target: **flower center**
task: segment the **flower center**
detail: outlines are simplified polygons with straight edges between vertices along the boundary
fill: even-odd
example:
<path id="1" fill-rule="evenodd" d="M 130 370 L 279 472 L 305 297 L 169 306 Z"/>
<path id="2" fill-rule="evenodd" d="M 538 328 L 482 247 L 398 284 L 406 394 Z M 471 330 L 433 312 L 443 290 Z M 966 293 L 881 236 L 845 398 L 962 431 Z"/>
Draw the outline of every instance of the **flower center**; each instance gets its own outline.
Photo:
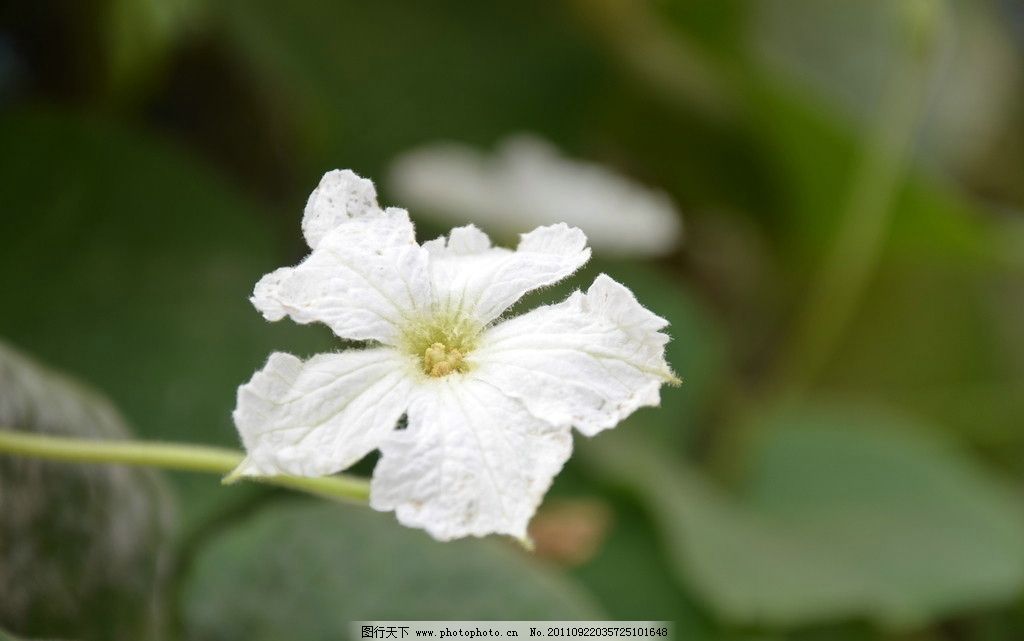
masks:
<path id="1" fill-rule="evenodd" d="M 436 341 L 424 351 L 421 359 L 424 372 L 433 377 L 442 377 L 454 372 L 465 372 L 469 365 L 465 362 L 463 353 L 458 349 Z"/>
<path id="2" fill-rule="evenodd" d="M 481 329 L 478 324 L 455 315 L 441 314 L 411 322 L 404 328 L 401 348 L 418 359 L 423 372 L 429 376 L 439 378 L 455 373 L 465 373 L 472 367 L 467 357 L 476 346 Z"/>

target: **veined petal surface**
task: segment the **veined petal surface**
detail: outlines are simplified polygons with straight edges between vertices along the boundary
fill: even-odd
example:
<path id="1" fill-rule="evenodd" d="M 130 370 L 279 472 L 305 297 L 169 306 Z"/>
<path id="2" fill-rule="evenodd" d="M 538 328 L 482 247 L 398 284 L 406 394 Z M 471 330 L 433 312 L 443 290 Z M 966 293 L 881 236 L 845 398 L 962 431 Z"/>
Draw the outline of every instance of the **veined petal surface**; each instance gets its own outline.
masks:
<path id="1" fill-rule="evenodd" d="M 378 204 L 376 190 L 372 181 L 359 176 L 350 170 L 333 170 L 326 173 L 307 200 L 301 225 L 304 236 L 310 248 L 315 249 L 323 237 L 343 223 L 353 219 L 381 214 L 381 209 Z"/>
<path id="2" fill-rule="evenodd" d="M 233 417 L 247 452 L 247 458 L 238 471 L 241 475 L 258 476 L 285 474 L 301 476 L 319 476 L 335 473 L 348 467 L 376 448 L 395 427 L 410 402 L 414 367 L 409 358 L 390 348 L 375 348 L 317 355 L 306 361 L 285 353 L 273 353 L 266 365 L 246 384 L 240 387 Z"/>
<path id="3" fill-rule="evenodd" d="M 661 331 L 668 322 L 641 306 L 629 290 L 602 273 L 585 293 L 577 292 L 560 304 L 544 306 L 499 324 L 485 332 L 480 346 L 472 355 L 476 375 L 509 395 L 522 401 L 535 416 L 556 424 L 571 424 L 588 436 L 612 427 L 641 406 L 658 406 L 660 385 L 677 380 L 663 357 L 669 337 Z"/>
<path id="4" fill-rule="evenodd" d="M 382 456 L 375 469 L 371 489 L 371 507 L 380 510 L 394 510 L 400 522 L 408 526 L 422 528 L 441 541 L 500 532 L 525 540 L 527 525 L 548 487 L 571 453 L 572 439 L 568 425 L 553 425 L 534 416 L 520 403 L 487 383 L 469 376 L 431 380 L 429 387 L 418 390 L 408 410 L 408 429 L 394 432 L 381 445 Z"/>
<path id="5" fill-rule="evenodd" d="M 586 247 L 586 237 L 579 229 L 562 224 L 538 228 L 522 236 L 516 250 L 493 247 L 488 236 L 472 225 L 454 229 L 447 238 L 442 237 L 424 244 L 431 257 L 431 272 L 436 306 L 470 317 L 482 325 L 490 323 L 528 292 L 560 281 L 573 273 L 590 259 L 590 249 Z"/>
<path id="6" fill-rule="evenodd" d="M 318 240 L 312 252 L 300 265 L 279 269 L 265 276 L 256 285 L 251 301 L 268 320 L 276 321 L 287 315 L 299 323 L 321 322 L 329 326 L 339 337 L 356 340 L 373 340 L 392 345 L 396 343 L 404 325 L 431 305 L 431 288 L 428 252 L 416 243 L 412 224 L 405 210 L 390 208 L 363 216 L 343 219 Z"/>

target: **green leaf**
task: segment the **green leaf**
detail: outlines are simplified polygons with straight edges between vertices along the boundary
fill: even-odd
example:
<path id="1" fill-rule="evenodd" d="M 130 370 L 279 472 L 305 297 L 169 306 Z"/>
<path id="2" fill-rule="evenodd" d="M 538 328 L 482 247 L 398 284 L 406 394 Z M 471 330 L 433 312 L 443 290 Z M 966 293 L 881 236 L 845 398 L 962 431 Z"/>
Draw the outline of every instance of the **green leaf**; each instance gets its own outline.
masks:
<path id="1" fill-rule="evenodd" d="M 163 601 L 167 592 L 171 560 L 170 542 L 174 509 L 172 497 L 156 471 L 132 468 L 47 462 L 0 455 L 0 621 L 4 626 L 29 636 L 65 636 L 133 641 L 156 638 L 165 615 Z M 115 408 L 96 392 L 41 366 L 0 341 L 0 427 L 41 433 L 106 438 L 125 438 L 131 435 Z"/>
<path id="2" fill-rule="evenodd" d="M 296 501 L 266 508 L 255 516 L 223 532 L 201 551 L 184 586 L 183 602 L 186 637 L 193 640 L 246 641 L 293 639 L 333 641 L 350 637 L 351 620 L 421 619 L 587 619 L 601 616 L 586 596 L 570 582 L 548 572 L 506 540 L 471 540 L 448 543 L 435 542 L 423 533 L 398 526 L 392 515 L 378 514 L 365 508 Z"/>
<path id="3" fill-rule="evenodd" d="M 955 451 L 898 418 L 854 407 L 792 410 L 755 424 L 753 432 L 759 434 L 739 496 L 728 496 L 695 471 L 638 442 L 633 433 L 603 435 L 584 451 L 604 474 L 612 475 L 642 496 L 671 548 L 676 572 L 725 620 L 748 625 L 791 626 L 853 618 L 869 619 L 884 627 L 905 628 L 971 609 L 1002 604 L 1017 597 L 1024 586 L 1024 515 L 1018 498 Z"/>
<path id="4" fill-rule="evenodd" d="M 274 349 L 304 354 L 325 350 L 327 331 L 266 322 L 247 300 L 257 279 L 282 263 L 260 209 L 231 191 L 210 168 L 171 146 L 105 122 L 54 114 L 10 114 L 0 117 L 0 149 L 0 237 L 18 240 L 0 252 L 0 272 L 17 276 L 0 280 L 0 297 L 4 302 L 0 332 L 40 357 L 97 385 L 110 395 L 143 437 L 237 447 L 238 439 L 230 417 L 238 385 L 248 380 Z M 256 491 L 252 486 L 223 489 L 213 477 L 175 475 L 188 521 L 229 497 Z"/>

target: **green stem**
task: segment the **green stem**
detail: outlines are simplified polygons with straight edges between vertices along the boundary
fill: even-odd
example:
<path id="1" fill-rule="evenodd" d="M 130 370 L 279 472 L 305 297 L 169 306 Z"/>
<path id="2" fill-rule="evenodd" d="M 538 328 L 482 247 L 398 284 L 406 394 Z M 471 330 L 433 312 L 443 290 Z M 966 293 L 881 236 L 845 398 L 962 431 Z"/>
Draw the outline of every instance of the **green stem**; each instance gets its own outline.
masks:
<path id="1" fill-rule="evenodd" d="M 203 446 L 118 440 L 83 439 L 21 432 L 8 429 L 0 429 L 0 453 L 69 462 L 118 464 L 155 467 L 180 471 L 203 472 L 227 475 L 239 466 L 245 457 L 242 453 L 232 449 Z M 354 476 L 337 475 L 312 478 L 288 476 L 256 477 L 241 477 L 305 492 L 331 499 L 365 503 L 369 496 L 369 483 L 365 480 Z"/>

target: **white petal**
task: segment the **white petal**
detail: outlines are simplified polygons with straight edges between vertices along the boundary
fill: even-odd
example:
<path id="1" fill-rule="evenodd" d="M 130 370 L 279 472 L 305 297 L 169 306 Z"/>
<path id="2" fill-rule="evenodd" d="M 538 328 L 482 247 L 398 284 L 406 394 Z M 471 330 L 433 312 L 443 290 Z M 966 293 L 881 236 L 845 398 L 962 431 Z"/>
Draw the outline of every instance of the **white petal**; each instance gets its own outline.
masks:
<path id="1" fill-rule="evenodd" d="M 282 474 L 316 476 L 334 473 L 350 466 L 375 448 L 395 426 L 409 403 L 411 384 L 409 359 L 388 347 L 318 355 L 305 362 L 289 354 L 273 353 L 263 370 L 258 371 L 248 383 L 240 387 L 233 418 L 248 454 L 238 473 L 253 476 Z"/>
<path id="2" fill-rule="evenodd" d="M 471 256 L 477 254 L 485 254 L 491 251 L 501 254 L 510 252 L 502 248 L 492 248 L 490 239 L 486 234 L 472 224 L 452 229 L 447 237 L 443 236 L 427 242 L 422 246 L 434 256 L 441 259 L 457 256 Z"/>
<path id="3" fill-rule="evenodd" d="M 455 228 L 446 239 L 440 238 L 423 245 L 431 255 L 431 268 L 436 304 L 440 307 L 473 318 L 483 326 L 495 319 L 528 292 L 555 283 L 573 273 L 590 258 L 590 250 L 586 246 L 586 237 L 580 230 L 563 224 L 541 227 L 523 235 L 516 250 L 492 247 L 487 235 L 472 226 Z"/>
<path id="4" fill-rule="evenodd" d="M 627 288 L 602 273 L 585 294 L 577 292 L 560 304 L 542 307 L 497 325 L 485 333 L 478 348 L 471 356 L 475 374 L 513 397 L 521 399 L 533 414 L 549 422 L 574 425 L 587 436 L 612 427 L 639 407 L 658 405 L 660 385 L 676 380 L 664 357 L 664 348 L 669 339 L 661 330 L 667 325 L 666 321 L 642 307 Z"/>
<path id="5" fill-rule="evenodd" d="M 430 305 L 431 290 L 427 251 L 416 244 L 413 226 L 404 210 L 390 208 L 358 217 L 339 220 L 327 234 L 317 238 L 317 245 L 308 258 L 296 267 L 279 269 L 265 276 L 255 287 L 252 302 L 268 320 L 278 320 L 287 315 L 299 323 L 324 322 L 340 337 L 357 340 L 374 340 L 395 345 L 406 321 Z"/>
<path id="6" fill-rule="evenodd" d="M 318 185 L 307 200 L 302 223 L 303 234 L 310 248 L 315 249 L 323 237 L 342 223 L 350 219 L 370 215 L 379 214 L 381 210 L 377 203 L 376 191 L 372 181 L 361 177 L 350 170 L 332 170 L 324 175 Z"/>
<path id="7" fill-rule="evenodd" d="M 382 456 L 375 469 L 371 489 L 371 507 L 380 510 L 395 510 L 398 520 L 407 526 L 423 528 L 439 540 L 499 533 L 526 539 L 526 526 L 555 476 L 571 453 L 572 443 L 569 426 L 554 426 L 529 414 L 519 401 L 509 398 L 490 385 L 468 377 L 451 377 L 434 381 L 414 397 L 408 412 L 408 429 L 393 432 L 381 446 Z"/>
<path id="8" fill-rule="evenodd" d="M 430 145 L 404 154 L 395 161 L 391 170 L 391 185 L 404 202 L 435 214 L 462 221 L 473 221 L 491 231 L 509 234 L 560 221 L 580 227 L 587 235 L 593 247 L 610 253 L 655 255 L 670 252 L 680 241 L 682 226 L 677 210 L 665 194 L 638 184 L 599 165 L 571 160 L 563 156 L 551 145 L 536 137 L 521 135 L 505 141 L 494 154 L 486 155 L 463 145 L 442 143 Z"/>

